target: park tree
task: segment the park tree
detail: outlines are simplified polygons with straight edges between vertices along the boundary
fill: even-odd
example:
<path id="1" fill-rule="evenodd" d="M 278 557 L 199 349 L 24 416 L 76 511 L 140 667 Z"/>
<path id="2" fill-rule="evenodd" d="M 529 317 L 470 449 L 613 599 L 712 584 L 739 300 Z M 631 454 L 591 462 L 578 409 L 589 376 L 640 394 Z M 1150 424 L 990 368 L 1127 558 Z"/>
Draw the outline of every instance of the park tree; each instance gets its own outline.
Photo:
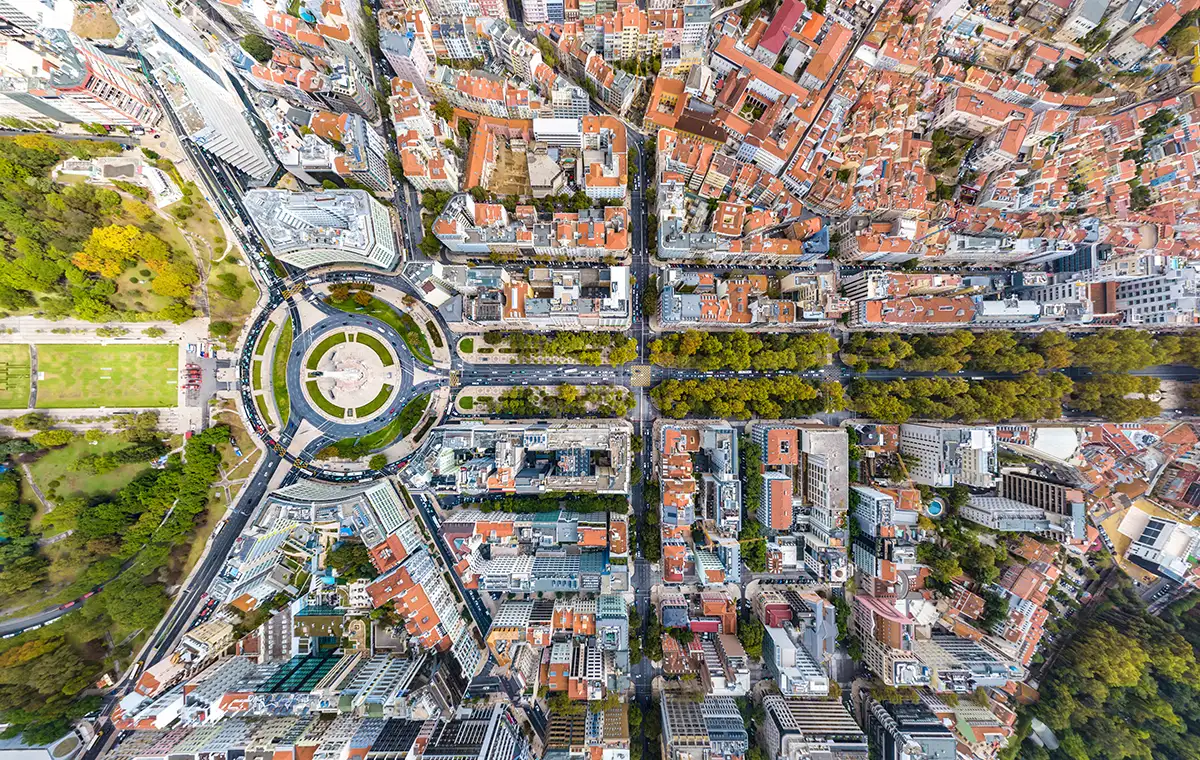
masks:
<path id="1" fill-rule="evenodd" d="M 210 333 L 215 336 L 220 337 L 227 337 L 233 333 L 236 329 L 235 325 L 227 321 L 219 320 L 210 323 Z"/>
<path id="2" fill-rule="evenodd" d="M 55 448 L 64 446 L 71 442 L 74 438 L 74 433 L 68 430 L 57 429 L 39 431 L 31 437 L 31 441 L 39 447 L 48 448 Z"/>
<path id="3" fill-rule="evenodd" d="M 49 428 L 53 425 L 52 419 L 46 414 L 42 412 L 29 412 L 15 419 L 11 423 L 15 429 L 19 431 L 42 430 Z"/>
<path id="4" fill-rule="evenodd" d="M 360 290 L 354 293 L 353 300 L 360 306 L 365 307 L 369 305 L 373 299 L 373 296 L 367 291 Z"/>

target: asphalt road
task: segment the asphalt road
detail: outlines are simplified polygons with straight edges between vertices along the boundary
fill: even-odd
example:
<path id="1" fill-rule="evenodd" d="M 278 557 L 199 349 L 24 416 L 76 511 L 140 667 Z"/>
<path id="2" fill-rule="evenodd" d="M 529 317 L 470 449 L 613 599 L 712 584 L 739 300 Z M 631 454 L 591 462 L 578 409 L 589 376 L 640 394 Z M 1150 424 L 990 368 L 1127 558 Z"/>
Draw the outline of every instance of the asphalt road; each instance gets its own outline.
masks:
<path id="1" fill-rule="evenodd" d="M 264 455 L 254 479 L 245 485 L 228 515 L 228 521 L 212 536 L 212 542 L 187 586 L 179 593 L 174 604 L 153 638 L 143 665 L 137 666 L 129 677 L 130 685 L 135 682 L 143 669 L 153 664 L 172 651 L 175 643 L 185 630 L 200 605 L 201 596 L 205 594 L 225 561 L 236 539 L 240 536 L 267 492 L 268 485 L 281 461 L 281 457 L 269 449 Z"/>

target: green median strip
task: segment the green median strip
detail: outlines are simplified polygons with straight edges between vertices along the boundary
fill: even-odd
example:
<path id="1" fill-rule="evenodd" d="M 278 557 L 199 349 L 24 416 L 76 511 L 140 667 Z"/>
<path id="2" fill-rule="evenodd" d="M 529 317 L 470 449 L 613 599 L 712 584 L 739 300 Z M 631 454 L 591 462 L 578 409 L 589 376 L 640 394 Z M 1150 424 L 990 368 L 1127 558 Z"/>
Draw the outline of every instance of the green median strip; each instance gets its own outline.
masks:
<path id="1" fill-rule="evenodd" d="M 290 316 L 285 322 L 281 330 L 281 334 L 276 345 L 275 353 L 273 357 L 271 383 L 276 405 L 281 418 L 280 425 L 286 427 L 290 414 L 290 402 L 286 378 L 287 361 L 293 344 L 292 321 Z"/>
<path id="2" fill-rule="evenodd" d="M 263 329 L 254 352 L 254 356 L 262 356 L 265 352 L 266 347 L 275 328 L 275 323 L 269 320 Z"/>
<path id="3" fill-rule="evenodd" d="M 256 405 L 265 425 L 269 427 L 274 425 L 271 415 L 269 413 L 265 395 L 255 395 Z"/>

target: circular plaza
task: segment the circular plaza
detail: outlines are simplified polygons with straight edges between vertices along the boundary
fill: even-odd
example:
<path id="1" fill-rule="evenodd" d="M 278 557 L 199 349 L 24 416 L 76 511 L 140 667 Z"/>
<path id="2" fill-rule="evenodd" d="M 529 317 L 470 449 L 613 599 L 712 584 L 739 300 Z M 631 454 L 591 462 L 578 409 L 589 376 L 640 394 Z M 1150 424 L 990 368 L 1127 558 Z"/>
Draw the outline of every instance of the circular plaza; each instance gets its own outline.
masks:
<path id="1" fill-rule="evenodd" d="M 341 328 L 319 337 L 302 357 L 301 381 L 302 391 L 313 408 L 325 419 L 336 422 L 366 422 L 381 414 L 398 395 L 403 383 L 404 371 L 396 350 L 366 329 Z"/>

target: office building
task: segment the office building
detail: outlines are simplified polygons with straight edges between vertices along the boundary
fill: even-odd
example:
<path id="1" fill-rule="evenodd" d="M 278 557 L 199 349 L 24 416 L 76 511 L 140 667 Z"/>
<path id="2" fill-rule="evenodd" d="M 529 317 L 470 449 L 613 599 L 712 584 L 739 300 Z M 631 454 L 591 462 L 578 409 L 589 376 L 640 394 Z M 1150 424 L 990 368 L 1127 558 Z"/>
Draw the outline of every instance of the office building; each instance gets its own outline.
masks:
<path id="1" fill-rule="evenodd" d="M 243 205 L 274 256 L 282 261 L 303 268 L 338 263 L 352 263 L 390 270 L 398 264 L 401 257 L 388 208 L 363 190 L 333 190 L 317 192 L 295 193 L 284 190 L 253 190 L 243 195 Z"/>
<path id="2" fill-rule="evenodd" d="M 218 56 L 211 52 L 192 25 L 172 12 L 159 0 L 146 0 L 139 4 L 132 18 L 137 30 L 130 30 L 142 54 L 146 57 L 154 82 L 182 130 L 181 135 L 210 154 L 256 180 L 265 181 L 273 176 L 278 166 L 265 145 L 265 133 L 241 87 L 231 79 Z"/>
<path id="3" fill-rule="evenodd" d="M 915 483 L 933 487 L 948 488 L 960 483 L 974 488 L 992 488 L 997 481 L 997 445 L 995 428 L 982 426 L 958 426 L 947 424 L 901 424 L 900 451 L 902 456 L 911 454 L 914 459 L 913 465 L 907 465 L 909 475 Z"/>
<path id="4" fill-rule="evenodd" d="M 1010 681 L 1020 682 L 1026 678 L 1025 668 L 1002 654 L 992 645 L 990 639 L 984 638 L 978 641 L 950 633 L 934 631 L 929 639 L 920 639 L 914 643 L 914 652 L 931 670 L 931 688 L 938 692 L 953 691 L 959 693 L 970 693 L 981 687 L 1002 687 Z"/>
<path id="5" fill-rule="evenodd" d="M 958 757 L 956 737 L 923 702 L 880 703 L 867 695 L 863 705 L 866 721 L 866 732 L 880 760 L 954 760 Z"/>
<path id="6" fill-rule="evenodd" d="M 766 718 L 763 723 L 764 753 L 769 760 L 806 760 L 824 756 L 835 757 L 841 760 L 866 760 L 868 752 L 866 735 L 840 700 L 798 699 L 769 694 L 762 699 Z"/>
<path id="7" fill-rule="evenodd" d="M 439 493 L 478 495 L 489 493 L 530 494 L 559 491 L 581 491 L 616 494 L 628 493 L 630 482 L 630 445 L 633 427 L 627 421 L 574 420 L 568 421 L 533 423 L 514 421 L 491 422 L 473 421 L 443 425 L 433 430 L 420 450 L 413 455 L 403 475 L 416 488 L 435 488 Z"/>
<path id="8" fill-rule="evenodd" d="M 706 696 L 698 703 L 690 697 L 669 692 L 662 696 L 660 703 L 663 757 L 669 760 L 734 760 L 743 756 L 749 747 L 749 739 L 741 715 L 733 698 L 726 696 Z"/>

